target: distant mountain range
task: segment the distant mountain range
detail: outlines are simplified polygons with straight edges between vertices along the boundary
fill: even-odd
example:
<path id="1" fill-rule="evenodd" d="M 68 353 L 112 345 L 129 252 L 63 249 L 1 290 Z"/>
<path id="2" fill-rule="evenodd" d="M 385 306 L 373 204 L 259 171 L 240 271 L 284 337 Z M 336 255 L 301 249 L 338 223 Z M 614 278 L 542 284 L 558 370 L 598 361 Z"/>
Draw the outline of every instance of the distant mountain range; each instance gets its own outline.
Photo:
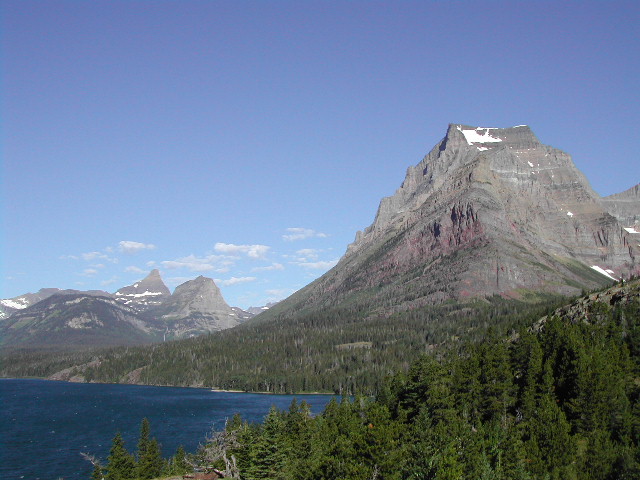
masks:
<path id="1" fill-rule="evenodd" d="M 640 274 L 640 201 L 638 185 L 622 193 L 602 198 L 594 191 L 568 154 L 540 142 L 528 126 L 523 125 L 510 128 L 483 128 L 451 123 L 445 136 L 420 163 L 408 169 L 405 180 L 393 196 L 382 199 L 373 224 L 358 235 L 335 268 L 259 317 L 264 321 L 276 317 L 291 317 L 336 306 L 357 305 L 362 312 L 383 315 L 441 303 L 495 295 L 517 299 L 533 299 L 542 293 L 578 294 L 581 290 L 604 286 L 615 279 Z"/>
<path id="2" fill-rule="evenodd" d="M 113 294 L 103 291 L 83 291 L 48 288 L 9 299 L 1 300 L 0 341 L 3 346 L 29 346 L 33 347 L 131 345 L 195 336 L 230 328 L 252 318 L 255 314 L 227 304 L 213 280 L 202 276 L 178 286 L 172 294 L 164 283 L 158 270 L 154 268 L 147 277 L 133 284 L 119 289 Z"/>

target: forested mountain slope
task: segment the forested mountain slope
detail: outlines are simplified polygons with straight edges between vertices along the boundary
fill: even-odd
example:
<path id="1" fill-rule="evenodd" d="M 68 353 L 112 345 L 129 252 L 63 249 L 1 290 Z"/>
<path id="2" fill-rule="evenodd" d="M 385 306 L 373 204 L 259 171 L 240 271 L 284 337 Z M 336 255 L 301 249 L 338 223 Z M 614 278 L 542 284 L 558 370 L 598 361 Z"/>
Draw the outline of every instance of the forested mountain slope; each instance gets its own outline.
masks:
<path id="1" fill-rule="evenodd" d="M 511 337 L 487 335 L 481 342 L 465 343 L 458 354 L 438 358 L 428 354 L 415 361 L 406 373 L 397 374 L 385 383 L 376 401 L 360 398 L 329 403 L 323 414 L 312 419 L 306 406 L 293 403 L 287 413 L 272 409 L 261 425 L 250 425 L 237 417 L 197 456 L 204 463 L 226 469 L 229 477 L 250 480 L 265 478 L 302 479 L 465 479 L 520 480 L 547 479 L 604 480 L 640 478 L 640 281 L 585 297 Z"/>

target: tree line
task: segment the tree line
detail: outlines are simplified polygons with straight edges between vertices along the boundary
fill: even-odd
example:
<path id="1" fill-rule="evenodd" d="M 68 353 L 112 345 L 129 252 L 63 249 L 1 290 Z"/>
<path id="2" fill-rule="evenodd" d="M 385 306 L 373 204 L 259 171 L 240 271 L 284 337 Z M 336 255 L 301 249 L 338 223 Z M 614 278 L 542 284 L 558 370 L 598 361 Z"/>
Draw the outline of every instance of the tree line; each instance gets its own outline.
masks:
<path id="1" fill-rule="evenodd" d="M 236 414 L 220 432 L 214 432 L 197 452 L 177 455 L 164 463 L 165 471 L 139 460 L 155 448 L 138 448 L 137 464 L 131 458 L 123 461 L 130 476 L 115 476 L 120 449 L 117 435 L 106 468 L 107 479 L 132 479 L 167 471 L 167 465 L 224 471 L 227 478 L 298 480 L 367 480 L 374 479 L 451 480 L 474 479 L 508 480 L 561 479 L 611 480 L 640 478 L 640 300 L 636 297 L 634 302 L 612 305 L 593 301 L 586 313 L 552 316 L 535 328 L 522 328 L 507 335 L 489 328 L 479 340 L 461 342 L 456 349 L 421 355 L 405 370 L 383 378 L 376 396 L 334 398 L 320 415 L 312 416 L 308 404 L 294 400 L 288 410 L 271 409 L 262 423 L 249 423 Z"/>
<path id="2" fill-rule="evenodd" d="M 130 453 L 127 449 L 120 433 L 115 434 L 106 463 L 89 454 L 83 453 L 84 457 L 93 464 L 92 480 L 147 480 L 170 475 L 181 475 L 193 470 L 193 466 L 189 461 L 183 446 L 179 446 L 174 456 L 168 459 L 162 458 L 161 446 L 155 438 L 150 436 L 150 423 L 145 417 L 141 423 L 139 439 L 135 453 Z"/>
<path id="3" fill-rule="evenodd" d="M 640 309 L 637 303 L 624 306 L 593 305 L 598 314 L 596 323 L 586 323 L 584 319 L 550 318 L 538 332 L 525 329 L 508 339 L 488 332 L 482 342 L 468 343 L 456 355 L 423 355 L 408 370 L 389 377 L 376 398 L 364 397 L 330 402 L 322 414 L 312 418 L 307 405 L 293 402 L 288 412 L 272 409 L 261 424 L 249 424 L 237 416 L 197 454 L 203 467 L 210 466 L 225 470 L 230 478 L 295 480 L 444 479 L 572 479 L 605 480 L 640 478 Z"/>

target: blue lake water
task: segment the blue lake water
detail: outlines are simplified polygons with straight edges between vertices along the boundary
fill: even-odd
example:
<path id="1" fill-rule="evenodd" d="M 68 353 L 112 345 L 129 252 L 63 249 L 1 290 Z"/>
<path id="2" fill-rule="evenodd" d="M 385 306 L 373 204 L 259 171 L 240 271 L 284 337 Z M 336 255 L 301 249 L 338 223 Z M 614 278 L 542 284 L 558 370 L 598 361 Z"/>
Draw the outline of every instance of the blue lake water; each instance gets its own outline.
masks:
<path id="1" fill-rule="evenodd" d="M 103 460 L 107 458 L 113 437 L 117 432 L 121 433 L 130 452 L 135 452 L 141 421 L 145 416 L 151 423 L 151 436 L 159 440 L 165 458 L 173 455 L 179 445 L 183 445 L 187 452 L 194 452 L 212 430 L 221 430 L 226 419 L 239 412 L 244 419 L 254 422 L 262 420 L 272 405 L 287 410 L 293 398 L 309 403 L 314 414 L 320 413 L 332 397 L 325 395 L 271 395 L 217 392 L 200 389 L 102 384 L 82 384 L 28 379 L 0 379 L 0 479 L 90 479 L 92 465 L 81 457 L 80 452 L 90 453 Z"/>

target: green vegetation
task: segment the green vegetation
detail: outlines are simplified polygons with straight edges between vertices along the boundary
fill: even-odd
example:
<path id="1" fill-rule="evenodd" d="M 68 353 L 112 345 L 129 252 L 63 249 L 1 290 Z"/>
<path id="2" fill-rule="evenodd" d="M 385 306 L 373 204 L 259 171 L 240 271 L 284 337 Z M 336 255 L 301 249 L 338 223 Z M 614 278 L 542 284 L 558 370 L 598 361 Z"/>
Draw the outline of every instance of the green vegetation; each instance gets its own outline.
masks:
<path id="1" fill-rule="evenodd" d="M 637 301 L 613 305 L 597 302 L 590 305 L 586 316 L 551 317 L 536 331 L 523 329 L 509 341 L 488 331 L 481 342 L 465 343 L 455 355 L 423 355 L 406 372 L 394 375 L 386 380 L 376 400 L 361 397 L 330 402 L 322 415 L 312 418 L 306 405 L 293 402 L 287 413 L 272 408 L 262 424 L 249 424 L 237 416 L 197 454 L 202 465 L 226 470 L 232 478 L 255 479 L 434 479 L 580 479 L 595 480 L 640 478 L 640 305 Z"/>
<path id="2" fill-rule="evenodd" d="M 181 475 L 194 469 L 187 461 L 187 456 L 183 448 L 179 447 L 175 455 L 169 461 L 162 458 L 160 446 L 155 438 L 150 438 L 150 424 L 146 418 L 142 420 L 139 440 L 135 455 L 128 452 L 121 434 L 117 433 L 113 439 L 111 449 L 105 466 L 91 455 L 84 455 L 94 466 L 92 479 L 119 480 L 148 480 L 162 476 Z"/>
<path id="3" fill-rule="evenodd" d="M 530 325 L 566 301 L 563 297 L 547 297 L 545 302 L 533 303 L 504 299 L 498 296 L 462 304 L 450 303 L 391 314 L 370 315 L 360 302 L 348 308 L 329 308 L 323 311 L 290 317 L 278 317 L 269 321 L 257 321 L 211 335 L 151 346 L 119 348 L 71 353 L 20 350 L 8 351 L 3 354 L 0 375 L 10 377 L 46 377 L 66 367 L 78 366 L 72 373 L 80 375 L 87 381 L 128 383 L 130 372 L 141 369 L 134 382 L 157 385 L 202 386 L 245 391 L 262 391 L 279 393 L 322 392 L 374 394 L 379 391 L 384 377 L 399 371 L 406 371 L 410 364 L 423 353 L 458 351 L 464 342 L 482 340 L 488 328 L 505 335 L 521 327 Z M 382 297 L 375 300 L 384 308 L 391 310 Z M 366 348 L 345 348 L 348 346 L 366 345 Z"/>

